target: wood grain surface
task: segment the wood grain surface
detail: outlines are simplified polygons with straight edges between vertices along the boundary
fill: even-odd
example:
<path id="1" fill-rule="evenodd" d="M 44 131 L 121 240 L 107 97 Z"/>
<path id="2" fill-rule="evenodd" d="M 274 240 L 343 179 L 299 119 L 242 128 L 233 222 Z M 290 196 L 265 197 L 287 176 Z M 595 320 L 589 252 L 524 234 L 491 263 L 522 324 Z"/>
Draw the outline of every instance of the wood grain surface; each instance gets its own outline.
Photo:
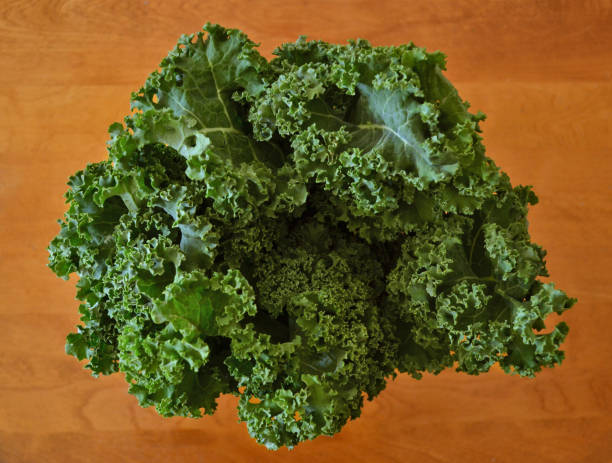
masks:
<path id="1" fill-rule="evenodd" d="M 370 462 L 603 463 L 612 461 L 612 297 L 610 292 L 612 260 L 612 3 L 608 1 L 350 1 L 169 1 L 1 0 L 0 13 L 0 463 L 31 462 Z M 223 397 L 216 415 L 199 420 L 161 418 L 151 409 L 141 409 L 121 376 L 93 379 L 74 358 L 64 355 L 64 339 L 78 321 L 74 282 L 63 283 L 46 268 L 46 246 L 59 229 L 56 221 L 66 209 L 62 198 L 69 174 L 105 157 L 106 127 L 127 113 L 129 93 L 137 89 L 182 33 L 197 31 L 207 20 L 246 31 L 268 58 L 276 45 L 303 35 L 336 43 L 363 36 L 379 46 L 409 42 L 448 54 L 448 76 L 474 108 L 489 115 L 483 126 L 487 151 L 516 183 L 532 184 L 542 201 L 530 211 L 530 230 L 535 241 L 548 249 L 548 268 L 554 281 L 580 302 L 563 317 L 572 328 L 564 346 L 567 358 L 562 366 L 542 372 L 535 380 L 504 375 L 498 368 L 477 378 L 450 372 L 416 381 L 401 375 L 377 399 L 366 404 L 361 418 L 348 424 L 337 436 L 303 443 L 294 450 L 268 451 L 249 438 L 244 424 L 237 422 L 235 398 Z"/>

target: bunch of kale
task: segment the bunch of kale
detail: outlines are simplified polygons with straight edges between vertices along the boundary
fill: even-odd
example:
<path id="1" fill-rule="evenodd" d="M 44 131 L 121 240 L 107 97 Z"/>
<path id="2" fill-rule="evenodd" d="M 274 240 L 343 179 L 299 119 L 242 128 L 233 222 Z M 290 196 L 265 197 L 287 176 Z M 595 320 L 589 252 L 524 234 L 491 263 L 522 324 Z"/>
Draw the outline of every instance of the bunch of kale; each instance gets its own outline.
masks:
<path id="1" fill-rule="evenodd" d="M 68 336 L 67 352 L 84 359 L 95 375 L 123 371 L 141 406 L 155 406 L 160 414 L 190 416 L 213 413 L 220 393 L 239 395 L 239 415 L 257 441 L 273 449 L 339 431 L 348 419 L 358 417 L 365 397 L 373 399 L 398 370 L 419 378 L 424 371 L 436 373 L 454 365 L 461 371 L 478 375 L 497 363 L 506 371 L 529 376 L 564 359 L 559 347 L 569 328 L 563 323 L 541 335 L 546 315 L 568 309 L 576 301 L 536 277 L 546 274 L 543 249 L 529 240 L 526 207 L 538 200 L 528 187 L 515 187 L 484 152 L 478 124 L 485 116 L 472 114 L 443 74 L 445 56 L 413 46 L 375 47 L 360 39 L 343 46 L 302 39 L 278 49 L 269 63 L 242 32 L 208 24 L 204 33 L 183 37 L 132 99 L 133 114 L 110 127 L 109 160 L 88 166 L 70 178 L 67 197 L 70 207 L 50 248 L 50 268 L 63 278 L 76 271 L 83 326 Z"/>

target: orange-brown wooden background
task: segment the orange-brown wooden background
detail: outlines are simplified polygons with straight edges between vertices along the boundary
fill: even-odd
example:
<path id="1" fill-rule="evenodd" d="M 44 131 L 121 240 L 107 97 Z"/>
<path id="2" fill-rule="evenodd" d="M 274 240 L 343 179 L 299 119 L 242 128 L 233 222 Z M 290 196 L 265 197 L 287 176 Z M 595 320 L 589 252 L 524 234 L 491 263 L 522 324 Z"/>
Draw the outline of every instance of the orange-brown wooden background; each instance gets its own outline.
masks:
<path id="1" fill-rule="evenodd" d="M 612 5 L 610 1 L 406 1 L 378 0 L 340 1 L 306 0 L 301 1 L 1 0 L 0 5 L 0 463 L 103 462 L 474 462 L 603 463 L 612 461 L 612 298 L 611 293 L 612 159 Z M 542 372 L 535 380 L 508 376 L 495 368 L 486 375 L 472 377 L 450 371 L 418 381 L 401 376 L 374 401 L 366 404 L 361 418 L 348 424 L 339 435 L 302 444 L 293 451 L 270 452 L 255 443 L 237 420 L 234 397 L 222 398 L 216 415 L 199 420 L 162 419 L 151 409 L 141 409 L 120 375 L 93 380 L 76 360 L 64 354 L 64 339 L 78 321 L 74 282 L 61 282 L 45 267 L 48 241 L 59 231 L 56 222 L 65 209 L 62 196 L 68 176 L 88 163 L 105 158 L 106 127 L 128 112 L 128 99 L 183 33 L 197 31 L 207 20 L 246 31 L 267 57 L 280 42 L 295 40 L 300 34 L 337 43 L 361 36 L 380 46 L 408 42 L 448 53 L 448 76 L 474 108 L 489 114 L 483 128 L 488 152 L 516 183 L 533 184 L 542 201 L 530 211 L 531 236 L 548 250 L 548 266 L 553 280 L 580 302 L 563 317 L 572 328 L 564 346 L 568 359 L 559 367 Z"/>

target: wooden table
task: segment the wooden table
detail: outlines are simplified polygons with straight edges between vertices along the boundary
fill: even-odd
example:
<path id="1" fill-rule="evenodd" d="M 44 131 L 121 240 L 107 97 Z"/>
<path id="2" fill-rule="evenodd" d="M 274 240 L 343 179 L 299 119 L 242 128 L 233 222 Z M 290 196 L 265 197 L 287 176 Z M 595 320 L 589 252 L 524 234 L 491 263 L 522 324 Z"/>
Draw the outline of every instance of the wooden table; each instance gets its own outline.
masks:
<path id="1" fill-rule="evenodd" d="M 612 462 L 612 313 L 610 288 L 612 205 L 612 7 L 608 1 L 489 2 L 413 1 L 162 1 L 4 0 L 0 8 L 0 462 L 253 462 L 258 461 L 329 462 L 590 462 Z M 531 236 L 549 251 L 547 262 L 553 280 L 580 302 L 563 317 L 572 329 L 564 346 L 568 357 L 563 365 L 530 379 L 507 376 L 497 369 L 477 378 L 450 372 L 418 381 L 399 376 L 374 402 L 367 403 L 361 418 L 347 425 L 340 434 L 274 453 L 256 444 L 237 420 L 235 398 L 222 398 L 217 415 L 200 420 L 159 418 L 153 410 L 140 408 L 120 375 L 93 380 L 76 360 L 64 354 L 64 339 L 78 321 L 73 281 L 64 284 L 45 267 L 48 241 L 59 231 L 56 222 L 65 209 L 62 196 L 69 174 L 105 156 L 106 127 L 127 113 L 129 92 L 138 88 L 182 33 L 196 31 L 208 20 L 246 31 L 268 58 L 275 46 L 303 34 L 336 43 L 363 36 L 379 46 L 409 42 L 448 53 L 448 76 L 474 109 L 488 113 L 483 133 L 488 152 L 515 182 L 534 185 L 542 202 L 530 212 Z"/>

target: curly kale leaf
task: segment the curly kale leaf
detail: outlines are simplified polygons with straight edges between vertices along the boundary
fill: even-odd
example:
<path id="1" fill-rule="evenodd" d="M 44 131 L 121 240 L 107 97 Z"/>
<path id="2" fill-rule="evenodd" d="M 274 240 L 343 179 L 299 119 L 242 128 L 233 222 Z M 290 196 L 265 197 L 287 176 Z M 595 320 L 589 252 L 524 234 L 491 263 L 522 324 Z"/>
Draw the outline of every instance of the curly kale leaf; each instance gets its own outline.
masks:
<path id="1" fill-rule="evenodd" d="M 132 94 L 132 114 L 109 128 L 108 160 L 87 166 L 69 179 L 68 209 L 49 248 L 49 267 L 64 280 L 76 272 L 81 325 L 67 337 L 66 352 L 84 360 L 94 375 L 123 371 L 132 393 L 142 406 L 154 406 L 162 416 L 198 416 L 214 413 L 220 394 L 239 395 L 238 415 L 256 440 L 272 449 L 339 432 L 348 420 L 359 417 L 365 398 L 372 400 L 399 371 L 420 378 L 424 372 L 437 373 L 450 366 L 469 374 L 481 374 L 497 363 L 505 372 L 529 376 L 564 359 L 560 346 L 569 330 L 564 322 L 544 332 L 547 315 L 566 311 L 576 301 L 539 277 L 546 276 L 545 251 L 529 239 L 526 209 L 538 200 L 529 187 L 515 186 L 484 152 L 479 125 L 485 115 L 473 114 L 444 75 L 445 57 L 414 46 L 374 47 L 362 39 L 339 45 L 302 39 L 275 50 L 276 58 L 268 62 L 242 32 L 208 24 L 197 34 L 183 36 L 140 90 Z"/>

